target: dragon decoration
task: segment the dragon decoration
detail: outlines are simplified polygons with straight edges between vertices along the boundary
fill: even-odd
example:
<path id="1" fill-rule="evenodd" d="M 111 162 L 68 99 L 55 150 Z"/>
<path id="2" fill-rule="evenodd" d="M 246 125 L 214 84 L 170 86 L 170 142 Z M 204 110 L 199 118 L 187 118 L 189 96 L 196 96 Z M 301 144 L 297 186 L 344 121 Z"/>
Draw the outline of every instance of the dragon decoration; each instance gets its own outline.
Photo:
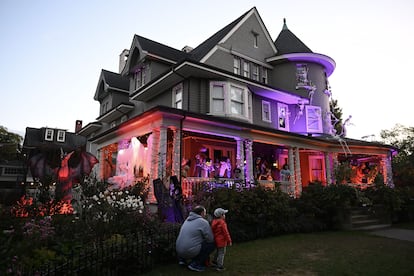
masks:
<path id="1" fill-rule="evenodd" d="M 94 166 L 98 161 L 96 157 L 90 153 L 80 149 L 78 149 L 65 154 L 62 149 L 59 155 L 57 152 L 50 153 L 44 152 L 37 153 L 28 160 L 28 165 L 33 178 L 38 178 L 41 183 L 51 183 L 51 181 L 56 181 L 55 199 L 70 203 L 72 199 L 72 187 L 73 185 L 81 182 L 84 177 L 90 174 Z M 59 162 L 53 162 L 53 160 L 59 160 Z"/>

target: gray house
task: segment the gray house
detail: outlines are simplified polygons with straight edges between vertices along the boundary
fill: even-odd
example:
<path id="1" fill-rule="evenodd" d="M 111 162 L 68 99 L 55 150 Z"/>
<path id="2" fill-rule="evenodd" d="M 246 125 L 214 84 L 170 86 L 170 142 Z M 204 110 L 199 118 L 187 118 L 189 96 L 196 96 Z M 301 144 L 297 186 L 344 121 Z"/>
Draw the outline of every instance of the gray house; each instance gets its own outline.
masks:
<path id="1" fill-rule="evenodd" d="M 123 51 L 120 56 L 120 69 L 118 73 L 102 70 L 94 97 L 100 104 L 99 116 L 76 133 L 88 139 L 87 150 L 99 158 L 100 162 L 95 168 L 98 177 L 120 188 L 131 185 L 143 177 L 149 179 L 150 188 L 154 179 L 168 180 L 171 175 L 180 178 L 185 196 L 191 196 L 192 188 L 199 183 L 211 183 L 215 185 L 271 185 L 276 181 L 281 183 L 284 190 L 293 196 L 299 196 L 303 187 L 315 182 L 327 185 L 338 181 L 363 186 L 370 185 L 378 175 L 382 174 L 385 184 L 392 185 L 391 159 L 395 149 L 386 145 L 346 138 L 346 121 L 340 122 L 330 110 L 331 90 L 329 84 L 329 77 L 335 69 L 335 61 L 326 55 L 315 53 L 288 29 L 286 22 L 275 40 L 271 37 L 256 8 L 252 8 L 194 48 L 186 46 L 181 50 L 175 49 L 135 34 L 130 48 Z M 348 164 L 352 170 L 351 175 L 341 178 L 333 173 L 340 164 Z M 335 130 L 337 124 L 344 126 L 339 131 Z"/>

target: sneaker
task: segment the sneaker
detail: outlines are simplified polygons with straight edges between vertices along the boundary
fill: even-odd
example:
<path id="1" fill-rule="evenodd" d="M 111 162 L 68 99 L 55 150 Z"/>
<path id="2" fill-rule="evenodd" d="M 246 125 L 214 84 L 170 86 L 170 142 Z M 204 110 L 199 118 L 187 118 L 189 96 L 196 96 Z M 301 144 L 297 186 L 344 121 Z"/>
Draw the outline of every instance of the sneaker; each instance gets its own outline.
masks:
<path id="1" fill-rule="evenodd" d="M 192 263 L 188 265 L 188 269 L 192 270 L 193 271 L 201 272 L 205 271 L 205 267 L 198 265 L 194 263 Z"/>
<path id="2" fill-rule="evenodd" d="M 217 266 L 216 269 L 218 271 L 223 271 L 226 269 L 222 266 Z"/>

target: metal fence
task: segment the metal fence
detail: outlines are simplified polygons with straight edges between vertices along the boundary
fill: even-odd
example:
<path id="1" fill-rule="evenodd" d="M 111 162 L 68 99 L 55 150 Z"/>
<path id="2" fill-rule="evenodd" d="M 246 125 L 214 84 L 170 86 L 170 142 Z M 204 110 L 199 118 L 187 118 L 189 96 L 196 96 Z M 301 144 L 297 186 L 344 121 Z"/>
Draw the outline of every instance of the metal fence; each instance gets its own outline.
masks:
<path id="1" fill-rule="evenodd" d="M 119 235 L 114 235 L 110 239 L 96 243 L 92 243 L 76 251 L 73 251 L 64 256 L 59 256 L 55 261 L 46 263 L 36 267 L 24 268 L 19 271 L 24 275 L 127 275 L 136 275 L 151 270 L 156 264 L 169 262 L 173 262 L 176 258 L 175 249 L 175 241 L 179 231 L 179 225 L 175 224 L 170 224 L 151 231 L 139 232 L 125 236 Z"/>

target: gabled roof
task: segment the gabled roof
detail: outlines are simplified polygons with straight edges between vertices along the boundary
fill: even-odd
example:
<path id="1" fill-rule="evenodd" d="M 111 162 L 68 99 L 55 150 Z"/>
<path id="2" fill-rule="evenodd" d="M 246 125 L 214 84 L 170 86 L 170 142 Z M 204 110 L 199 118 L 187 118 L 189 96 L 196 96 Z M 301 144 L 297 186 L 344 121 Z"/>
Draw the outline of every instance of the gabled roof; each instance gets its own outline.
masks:
<path id="1" fill-rule="evenodd" d="M 187 53 L 176 49 L 171 47 L 149 39 L 135 34 L 131 45 L 129 57 L 125 66 L 121 74 L 124 75 L 128 75 L 131 65 L 131 63 L 135 61 L 133 57 L 139 55 L 139 51 L 143 51 L 146 54 L 155 58 L 157 58 L 173 64 L 184 59 L 188 57 Z"/>
<path id="2" fill-rule="evenodd" d="M 190 52 L 191 58 L 197 61 L 202 61 L 202 59 L 212 51 L 213 51 L 214 47 L 224 40 L 233 33 L 242 22 L 244 20 L 250 16 L 251 14 L 255 14 L 263 28 L 263 31 L 269 40 L 272 47 L 274 47 L 272 43 L 270 35 L 267 30 L 255 6 L 249 10 L 232 22 L 217 32 L 198 46 Z M 276 53 L 276 49 L 275 50 Z"/>
<path id="3" fill-rule="evenodd" d="M 100 77 L 98 83 L 96 91 L 94 97 L 95 100 L 99 100 L 99 97 L 101 92 L 101 88 L 103 87 L 105 92 L 109 89 L 116 90 L 122 92 L 128 93 L 129 95 L 129 79 L 122 76 L 122 75 L 102 69 Z"/>
<path id="4" fill-rule="evenodd" d="M 284 24 L 282 30 L 279 34 L 274 43 L 278 51 L 277 55 L 281 55 L 291 53 L 313 53 L 311 49 L 306 46 L 298 37 L 289 30 L 286 24 L 286 19 L 284 19 Z"/>
<path id="5" fill-rule="evenodd" d="M 249 12 L 255 8 L 252 8 L 252 9 L 248 11 L 232 22 L 217 32 L 198 46 L 190 52 L 192 58 L 196 60 L 197 61 L 199 61 L 215 46 L 237 25 Z"/>

